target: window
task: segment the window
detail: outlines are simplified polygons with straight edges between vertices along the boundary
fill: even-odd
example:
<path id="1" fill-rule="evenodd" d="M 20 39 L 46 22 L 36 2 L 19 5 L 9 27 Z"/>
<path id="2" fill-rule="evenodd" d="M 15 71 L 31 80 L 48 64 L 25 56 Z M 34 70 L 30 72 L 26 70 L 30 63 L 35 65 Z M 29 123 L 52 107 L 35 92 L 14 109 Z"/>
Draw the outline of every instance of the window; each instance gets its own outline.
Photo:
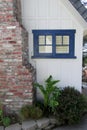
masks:
<path id="1" fill-rule="evenodd" d="M 32 57 L 37 58 L 75 58 L 74 54 L 75 46 L 74 48 L 75 40 L 75 32 L 77 31 L 73 30 L 33 30 L 33 34 L 34 50 L 34 56 Z"/>

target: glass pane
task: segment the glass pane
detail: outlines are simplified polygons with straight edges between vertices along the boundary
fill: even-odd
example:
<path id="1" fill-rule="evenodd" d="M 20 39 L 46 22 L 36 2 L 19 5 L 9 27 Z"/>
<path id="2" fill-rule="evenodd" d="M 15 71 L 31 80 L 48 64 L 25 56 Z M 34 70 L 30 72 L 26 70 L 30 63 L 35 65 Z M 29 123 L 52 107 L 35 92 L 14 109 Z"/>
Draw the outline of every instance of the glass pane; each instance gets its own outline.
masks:
<path id="1" fill-rule="evenodd" d="M 39 44 L 45 44 L 45 36 L 39 36 Z"/>
<path id="2" fill-rule="evenodd" d="M 57 46 L 56 49 L 56 53 L 69 53 L 69 46 Z"/>
<path id="3" fill-rule="evenodd" d="M 56 44 L 62 44 L 62 36 L 56 36 Z"/>
<path id="4" fill-rule="evenodd" d="M 39 53 L 52 53 L 52 46 L 39 46 Z"/>
<path id="5" fill-rule="evenodd" d="M 63 44 L 65 44 L 69 45 L 69 36 L 63 36 Z"/>
<path id="6" fill-rule="evenodd" d="M 52 36 L 48 35 L 47 37 L 46 35 L 46 44 L 51 44 L 52 46 Z"/>

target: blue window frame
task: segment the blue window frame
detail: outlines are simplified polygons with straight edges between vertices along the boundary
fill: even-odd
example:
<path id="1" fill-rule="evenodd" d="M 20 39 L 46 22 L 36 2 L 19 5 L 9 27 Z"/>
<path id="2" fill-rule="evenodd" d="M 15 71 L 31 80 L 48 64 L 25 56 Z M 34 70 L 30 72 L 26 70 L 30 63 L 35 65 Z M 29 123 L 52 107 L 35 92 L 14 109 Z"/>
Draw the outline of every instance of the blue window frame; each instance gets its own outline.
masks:
<path id="1" fill-rule="evenodd" d="M 75 52 L 74 53 L 75 49 L 75 34 L 76 30 L 33 30 L 33 32 L 32 30 L 33 34 L 34 50 L 34 54 L 33 58 L 76 58 L 74 54 Z"/>

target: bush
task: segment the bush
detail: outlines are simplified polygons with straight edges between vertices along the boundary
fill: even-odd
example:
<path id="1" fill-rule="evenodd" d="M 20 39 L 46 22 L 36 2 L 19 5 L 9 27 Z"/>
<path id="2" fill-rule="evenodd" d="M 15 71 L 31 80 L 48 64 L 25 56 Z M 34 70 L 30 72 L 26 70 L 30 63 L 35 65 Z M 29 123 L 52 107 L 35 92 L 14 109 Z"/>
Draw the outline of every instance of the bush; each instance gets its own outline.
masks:
<path id="1" fill-rule="evenodd" d="M 42 117 L 43 113 L 41 109 L 39 107 L 35 106 L 32 106 L 26 105 L 22 107 L 20 111 L 21 116 L 22 120 L 30 119 L 30 118 L 34 119 L 38 119 Z"/>
<path id="2" fill-rule="evenodd" d="M 32 107 L 31 110 L 31 118 L 36 119 L 37 119 L 41 118 L 43 114 L 42 110 L 38 107 Z"/>
<path id="3" fill-rule="evenodd" d="M 29 118 L 30 116 L 29 107 L 30 106 L 26 105 L 22 107 L 20 111 L 20 118 L 21 116 L 23 120 L 24 118 L 24 120 Z"/>
<path id="4" fill-rule="evenodd" d="M 61 95 L 59 95 L 58 99 L 59 105 L 56 110 L 56 112 L 57 118 L 61 125 L 66 124 L 73 124 L 78 123 L 81 119 L 85 111 L 86 102 L 84 97 L 80 92 L 75 89 L 71 87 L 67 87 L 62 90 L 61 91 Z"/>

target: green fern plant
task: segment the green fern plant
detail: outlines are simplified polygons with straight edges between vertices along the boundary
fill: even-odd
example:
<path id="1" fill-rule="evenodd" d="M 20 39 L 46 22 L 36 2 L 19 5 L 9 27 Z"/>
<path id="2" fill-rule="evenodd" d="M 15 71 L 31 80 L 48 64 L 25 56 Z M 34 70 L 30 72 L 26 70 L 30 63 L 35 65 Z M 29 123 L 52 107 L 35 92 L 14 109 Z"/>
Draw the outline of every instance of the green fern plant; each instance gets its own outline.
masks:
<path id="1" fill-rule="evenodd" d="M 8 117 L 4 117 L 3 112 L 3 111 L 0 107 L 0 124 L 1 122 L 4 126 L 5 127 L 9 126 L 11 122 L 10 118 Z"/>
<path id="2" fill-rule="evenodd" d="M 55 108 L 57 105 L 58 107 L 59 102 L 58 104 L 58 96 L 60 95 L 60 91 L 58 87 L 57 89 L 56 83 L 60 82 L 58 81 L 60 80 L 53 80 L 52 76 L 50 75 L 45 81 L 45 86 L 38 84 L 40 83 L 35 83 L 34 86 L 38 87 L 43 95 L 44 99 L 44 105 L 45 109 L 48 107 L 50 107 L 53 112 Z"/>

